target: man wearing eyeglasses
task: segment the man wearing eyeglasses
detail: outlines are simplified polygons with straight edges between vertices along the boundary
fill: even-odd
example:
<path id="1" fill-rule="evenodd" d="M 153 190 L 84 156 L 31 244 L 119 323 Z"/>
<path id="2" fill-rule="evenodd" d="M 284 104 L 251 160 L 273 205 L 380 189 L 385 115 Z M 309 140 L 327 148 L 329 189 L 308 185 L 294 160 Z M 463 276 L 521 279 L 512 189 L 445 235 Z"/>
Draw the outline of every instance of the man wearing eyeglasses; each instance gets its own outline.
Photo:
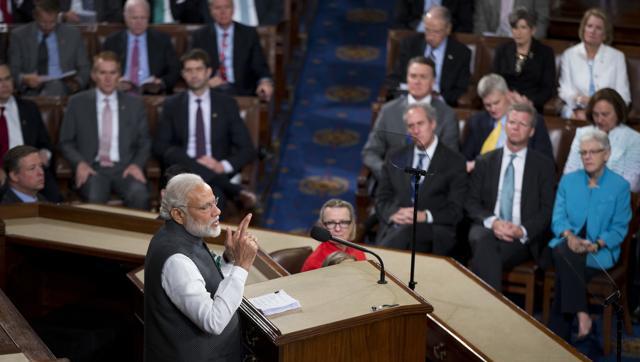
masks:
<path id="1" fill-rule="evenodd" d="M 355 213 L 352 205 L 345 201 L 338 199 L 329 199 L 321 208 L 318 220 L 316 224 L 325 228 L 330 232 L 332 236 L 343 240 L 352 241 L 356 238 L 356 226 Z M 327 242 L 321 243 L 305 261 L 301 269 L 302 272 L 320 268 L 328 257 L 334 253 L 340 251 L 348 254 L 352 256 L 357 260 L 365 260 L 366 258 L 363 252 L 328 240 Z"/>
<path id="2" fill-rule="evenodd" d="M 547 236 L 553 207 L 555 170 L 553 161 L 540 152 L 527 146 L 536 129 L 536 112 L 534 107 L 527 103 L 516 103 L 511 105 L 507 112 L 507 120 L 505 125 L 506 139 L 505 146 L 480 156 L 476 161 L 475 168 L 471 176 L 470 187 L 465 206 L 468 215 L 474 221 L 468 234 L 472 253 L 470 264 L 473 272 L 498 291 L 501 291 L 502 272 L 532 258 L 537 260 Z"/>
<path id="3" fill-rule="evenodd" d="M 149 245 L 145 260 L 144 292 L 145 298 L 144 361 L 242 361 L 244 355 L 241 330 L 237 311 L 242 301 L 243 292 L 248 273 L 257 253 L 257 239 L 247 231 L 252 215 L 248 214 L 240 223 L 236 232 L 226 228 L 225 248 L 222 257 L 211 252 L 202 238 L 219 236 L 222 230 L 219 223 L 221 211 L 217 206 L 217 200 L 210 186 L 198 175 L 187 173 L 175 176 L 169 181 L 161 204 L 160 215 L 166 224 L 155 234 Z"/>

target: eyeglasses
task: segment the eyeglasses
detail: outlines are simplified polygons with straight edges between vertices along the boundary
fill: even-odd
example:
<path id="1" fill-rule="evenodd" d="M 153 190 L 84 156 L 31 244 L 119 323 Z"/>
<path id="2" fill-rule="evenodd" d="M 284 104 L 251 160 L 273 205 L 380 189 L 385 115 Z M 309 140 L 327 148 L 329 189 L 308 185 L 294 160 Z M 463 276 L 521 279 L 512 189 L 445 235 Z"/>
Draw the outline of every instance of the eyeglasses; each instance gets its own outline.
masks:
<path id="1" fill-rule="evenodd" d="M 192 208 L 204 213 L 207 213 L 211 211 L 213 207 L 218 205 L 219 199 L 219 197 L 216 197 L 213 203 L 211 202 L 205 204 L 200 206 L 184 205 L 177 205 L 178 208 L 185 207 Z"/>
<path id="2" fill-rule="evenodd" d="M 581 157 L 584 157 L 588 155 L 591 156 L 602 153 L 605 149 L 603 148 L 599 149 L 593 150 L 580 150 L 579 153 Z"/>
<path id="3" fill-rule="evenodd" d="M 342 220 L 338 221 L 329 221 L 323 222 L 323 225 L 328 229 L 335 229 L 338 225 L 342 228 L 346 228 L 350 226 L 352 222 L 352 220 Z"/>

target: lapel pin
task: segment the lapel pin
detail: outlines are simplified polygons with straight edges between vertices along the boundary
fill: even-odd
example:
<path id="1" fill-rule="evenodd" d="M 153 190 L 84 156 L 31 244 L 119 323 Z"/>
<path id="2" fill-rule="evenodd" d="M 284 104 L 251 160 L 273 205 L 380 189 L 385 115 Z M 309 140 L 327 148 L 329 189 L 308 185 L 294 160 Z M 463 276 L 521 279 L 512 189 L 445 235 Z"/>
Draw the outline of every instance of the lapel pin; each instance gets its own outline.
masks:
<path id="1" fill-rule="evenodd" d="M 217 113 L 212 113 L 211 116 L 213 118 L 217 118 Z"/>
<path id="2" fill-rule="evenodd" d="M 449 60 L 453 60 L 453 56 L 450 54 L 448 54 L 447 57 Z"/>

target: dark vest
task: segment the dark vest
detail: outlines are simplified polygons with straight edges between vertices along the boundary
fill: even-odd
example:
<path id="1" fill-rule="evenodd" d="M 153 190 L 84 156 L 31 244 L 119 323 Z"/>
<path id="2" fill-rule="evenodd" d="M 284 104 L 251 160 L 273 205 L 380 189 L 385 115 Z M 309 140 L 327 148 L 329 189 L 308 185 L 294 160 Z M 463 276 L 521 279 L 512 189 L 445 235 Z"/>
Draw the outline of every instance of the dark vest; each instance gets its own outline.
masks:
<path id="1" fill-rule="evenodd" d="M 201 239 L 190 234 L 180 225 L 172 221 L 167 221 L 151 240 L 145 259 L 144 292 L 144 360 L 149 362 L 166 361 L 241 361 L 243 352 L 238 314 L 236 313 L 220 335 L 212 335 L 200 329 L 173 304 L 164 291 L 161 284 L 161 274 L 165 261 L 171 256 L 177 253 L 184 254 L 194 262 L 204 279 L 212 298 L 223 278 L 215 264 L 213 257 Z"/>

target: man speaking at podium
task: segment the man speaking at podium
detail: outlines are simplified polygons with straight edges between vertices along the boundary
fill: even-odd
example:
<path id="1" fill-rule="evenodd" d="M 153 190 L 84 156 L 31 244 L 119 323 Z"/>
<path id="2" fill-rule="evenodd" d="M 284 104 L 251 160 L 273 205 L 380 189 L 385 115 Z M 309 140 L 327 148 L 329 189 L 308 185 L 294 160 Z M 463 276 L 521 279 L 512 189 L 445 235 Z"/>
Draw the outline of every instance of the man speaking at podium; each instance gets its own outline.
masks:
<path id="1" fill-rule="evenodd" d="M 248 214 L 240 223 L 235 234 L 228 227 L 224 253 L 221 257 L 210 252 L 203 238 L 220 236 L 219 217 L 221 213 L 211 187 L 196 174 L 180 174 L 170 180 L 161 203 L 160 216 L 167 221 L 151 240 L 145 262 L 144 291 L 145 299 L 144 318 L 144 361 L 241 361 L 244 355 L 241 340 L 241 334 L 237 310 L 241 303 L 248 271 L 254 261 L 258 247 L 255 237 L 246 232 L 252 215 Z"/>

